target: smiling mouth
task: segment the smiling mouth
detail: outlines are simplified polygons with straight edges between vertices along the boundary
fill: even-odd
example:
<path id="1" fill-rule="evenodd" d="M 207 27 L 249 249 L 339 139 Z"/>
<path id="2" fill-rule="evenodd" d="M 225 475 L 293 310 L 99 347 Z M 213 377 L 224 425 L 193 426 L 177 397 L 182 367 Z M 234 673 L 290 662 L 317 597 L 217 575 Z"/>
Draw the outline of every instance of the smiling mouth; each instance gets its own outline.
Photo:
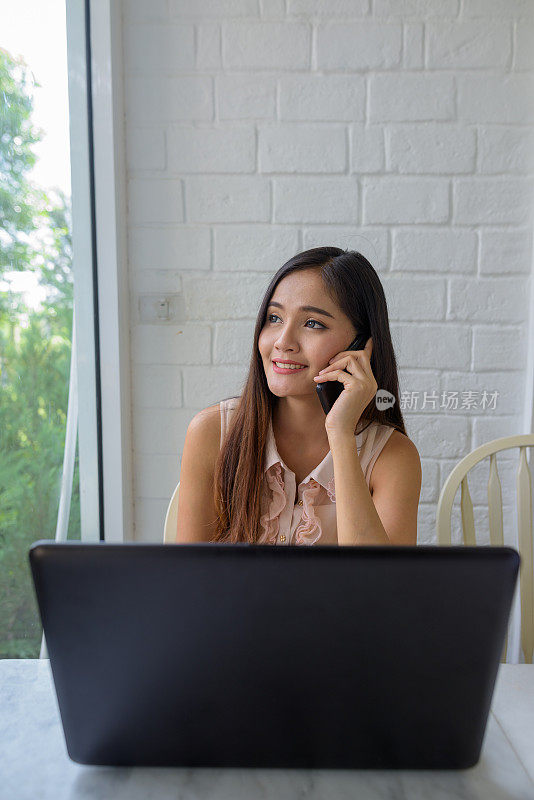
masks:
<path id="1" fill-rule="evenodd" d="M 280 364 L 274 361 L 273 362 L 273 368 L 281 372 L 295 372 L 300 371 L 306 368 L 306 365 L 290 365 Z"/>

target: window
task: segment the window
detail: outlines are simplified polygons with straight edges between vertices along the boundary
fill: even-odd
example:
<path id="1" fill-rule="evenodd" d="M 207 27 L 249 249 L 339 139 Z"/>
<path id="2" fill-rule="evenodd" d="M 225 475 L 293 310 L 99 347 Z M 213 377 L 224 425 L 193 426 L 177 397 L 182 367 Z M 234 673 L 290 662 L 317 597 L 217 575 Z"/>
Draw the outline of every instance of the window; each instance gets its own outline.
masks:
<path id="1" fill-rule="evenodd" d="M 101 445 L 99 411 L 98 314 L 95 299 L 94 238 L 88 92 L 84 73 L 68 84 L 68 66 L 72 74 L 72 60 L 85 51 L 88 29 L 87 7 L 77 2 L 65 7 L 65 0 L 20 0 L 3 20 L 0 56 L 0 169 L 2 176 L 0 202 L 0 495 L 0 658 L 39 657 L 42 633 L 27 557 L 29 546 L 39 539 L 97 539 L 102 537 Z M 69 155 L 69 131 L 77 149 L 71 162 Z M 67 29 L 72 55 L 67 56 Z M 74 336 L 73 311 L 76 306 L 76 332 Z"/>

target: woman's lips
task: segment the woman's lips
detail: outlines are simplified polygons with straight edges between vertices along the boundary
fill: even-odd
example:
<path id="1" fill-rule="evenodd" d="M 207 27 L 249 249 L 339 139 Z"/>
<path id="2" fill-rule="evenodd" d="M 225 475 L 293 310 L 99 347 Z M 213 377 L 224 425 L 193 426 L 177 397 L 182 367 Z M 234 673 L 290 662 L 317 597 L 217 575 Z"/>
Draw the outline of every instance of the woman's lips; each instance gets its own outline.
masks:
<path id="1" fill-rule="evenodd" d="M 285 375 L 288 374 L 296 374 L 302 371 L 308 367 L 304 366 L 303 366 L 297 369 L 288 368 L 284 369 L 280 368 L 273 362 L 273 369 L 276 373 Z"/>

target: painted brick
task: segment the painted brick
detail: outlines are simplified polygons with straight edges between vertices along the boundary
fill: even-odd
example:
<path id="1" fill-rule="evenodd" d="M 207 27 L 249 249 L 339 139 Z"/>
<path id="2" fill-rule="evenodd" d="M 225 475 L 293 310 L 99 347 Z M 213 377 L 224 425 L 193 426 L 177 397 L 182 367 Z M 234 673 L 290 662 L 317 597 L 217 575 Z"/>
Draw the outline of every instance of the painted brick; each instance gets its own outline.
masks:
<path id="1" fill-rule="evenodd" d="M 159 543 L 163 542 L 164 523 L 170 497 L 168 498 L 136 498 L 134 521 L 134 541 L 150 543 Z"/>
<path id="2" fill-rule="evenodd" d="M 522 328 L 515 328 L 505 329 L 501 326 L 497 330 L 492 324 L 491 327 L 476 326 L 473 331 L 473 367 L 474 371 L 498 370 L 517 370 L 519 366 L 527 362 L 527 340 Z"/>
<path id="3" fill-rule="evenodd" d="M 363 76 L 357 75 L 346 76 L 342 75 L 312 75 L 301 74 L 283 76 L 279 79 L 280 109 L 280 120 L 318 120 L 322 121 L 331 120 L 349 121 L 365 119 L 365 80 Z"/>
<path id="4" fill-rule="evenodd" d="M 154 0 L 148 6 L 144 0 L 130 0 L 122 7 L 123 20 L 125 24 L 136 22 L 148 22 L 162 20 L 168 20 L 168 15 L 167 0 Z"/>
<path id="5" fill-rule="evenodd" d="M 241 391 L 249 361 L 256 313 L 269 279 L 286 260 L 301 250 L 326 244 L 363 252 L 383 278 L 402 387 L 427 393 L 427 406 L 404 411 L 407 430 L 422 455 L 423 483 L 418 516 L 418 542 L 435 542 L 435 503 L 444 474 L 477 443 L 515 432 L 521 420 L 532 247 L 532 135 L 528 127 L 534 120 L 533 0 L 305 0 L 154 0 L 149 4 L 128 0 L 123 15 L 128 234 L 134 451 L 135 536 L 140 540 L 161 541 L 166 506 L 178 479 L 185 430 L 196 411 Z M 456 378 L 464 385 L 488 380 L 505 393 L 497 411 L 435 409 L 431 399 Z M 182 324 L 139 325 L 136 311 L 139 294 L 180 293 Z M 484 509 L 484 480 L 472 483 L 477 525 Z M 459 514 L 452 519 L 453 534 L 460 536 Z"/>
<path id="6" fill-rule="evenodd" d="M 423 39 L 424 26 L 420 23 L 405 23 L 403 30 L 403 66 L 407 69 L 415 69 L 422 68 L 424 64 Z"/>
<path id="7" fill-rule="evenodd" d="M 127 154 L 127 166 L 131 171 L 142 170 L 164 170 L 166 165 L 165 144 L 165 135 L 164 130 L 157 128 L 139 128 L 130 126 L 126 132 Z"/>
<path id="8" fill-rule="evenodd" d="M 371 228 L 360 226 L 336 226 L 316 225 L 303 228 L 303 245 L 304 249 L 322 246 L 331 246 L 338 247 L 344 250 L 354 250 L 361 253 L 367 258 L 378 273 L 387 271 L 389 262 L 389 240 L 387 228 Z"/>
<path id="9" fill-rule="evenodd" d="M 298 229 L 287 226 L 226 225 L 214 228 L 214 267 L 215 271 L 242 272 L 262 272 L 271 273 L 299 251 L 298 236 Z"/>
<path id="10" fill-rule="evenodd" d="M 263 291 L 264 277 L 260 275 L 247 276 L 241 275 L 219 276 L 221 275 L 207 276 L 201 279 L 194 275 L 183 277 L 183 288 L 188 319 L 214 321 L 229 318 L 245 318 L 255 316 Z"/>
<path id="11" fill-rule="evenodd" d="M 336 16 L 351 17 L 356 17 L 360 15 L 366 15 L 370 9 L 370 0 L 287 0 L 287 11 L 289 15 L 302 15 L 306 17 L 313 16 L 332 18 Z"/>
<path id="12" fill-rule="evenodd" d="M 398 23 L 389 23 L 370 21 L 364 21 L 356 23 L 345 22 L 320 23 L 317 32 L 317 68 L 327 70 L 347 69 L 351 70 L 390 69 L 400 65 L 402 45 L 402 26 Z"/>
<path id="13" fill-rule="evenodd" d="M 262 17 L 267 19 L 272 18 L 284 18 L 286 13 L 285 0 L 260 0 L 260 13 Z"/>
<path id="14" fill-rule="evenodd" d="M 406 370 L 404 369 L 399 371 L 399 388 L 401 407 L 402 413 L 411 414 L 414 412 L 422 414 L 434 414 L 436 410 L 433 406 L 429 399 L 435 395 L 439 397 L 441 389 L 441 378 L 440 373 L 436 370 Z"/>
<path id="15" fill-rule="evenodd" d="M 370 120 L 374 122 L 400 121 L 451 120 L 455 115 L 454 90 L 454 80 L 452 76 L 421 73 L 406 74 L 392 73 L 371 75 L 369 82 L 369 110 Z"/>
<path id="16" fill-rule="evenodd" d="M 188 219 L 193 222 L 257 222 L 268 221 L 270 217 L 270 187 L 267 181 L 257 176 L 244 177 L 236 176 L 200 176 L 185 178 L 185 189 Z"/>
<path id="17" fill-rule="evenodd" d="M 172 18 L 208 18 L 217 17 L 224 18 L 238 16 L 254 16 L 258 14 L 258 5 L 257 0 L 169 0 L 169 11 Z"/>
<path id="18" fill-rule="evenodd" d="M 469 400 L 466 393 L 476 393 L 476 414 L 490 418 L 494 418 L 501 414 L 514 413 L 520 415 L 522 410 L 522 392 L 524 381 L 523 372 L 511 373 L 491 372 L 489 371 L 478 374 L 473 372 L 445 372 L 442 378 L 443 391 L 457 391 L 459 395 L 459 407 Z M 494 392 L 498 392 L 498 396 L 494 402 L 495 408 L 481 408 L 482 396 L 484 392 L 489 396 Z M 462 412 L 469 415 L 475 413 L 475 409 Z M 454 411 L 450 413 L 460 413 Z"/>
<path id="19" fill-rule="evenodd" d="M 374 16 L 379 17 L 385 16 L 390 17 L 400 16 L 405 17 L 415 16 L 420 18 L 445 17 L 456 17 L 459 7 L 459 0 L 374 0 Z"/>
<path id="20" fill-rule="evenodd" d="M 417 541 L 417 545 L 425 545 L 436 544 L 435 525 L 436 507 L 436 503 L 426 503 L 420 502 L 418 510 L 418 520 L 417 524 L 418 528 Z"/>
<path id="21" fill-rule="evenodd" d="M 136 410 L 137 424 L 134 429 L 134 449 L 136 453 L 141 455 L 156 454 L 163 455 L 167 454 L 177 456 L 183 449 L 187 428 L 191 418 L 189 410 L 161 408 L 157 408 L 157 414 L 153 408 L 143 409 Z"/>
<path id="22" fill-rule="evenodd" d="M 211 248 L 209 227 L 181 227 L 165 228 L 131 227 L 129 231 L 129 252 L 130 266 L 137 270 L 165 270 L 180 269 L 209 270 L 211 265 Z"/>
<path id="23" fill-rule="evenodd" d="M 237 119 L 257 119 L 274 118 L 276 114 L 276 79 L 270 76 L 250 75 L 216 75 L 215 87 L 218 110 L 218 116 L 220 120 Z"/>
<path id="24" fill-rule="evenodd" d="M 325 172 L 330 173 L 343 173 L 347 166 L 347 145 L 345 129 L 335 125 L 290 124 L 286 123 L 282 125 L 260 126 L 258 132 L 258 149 L 259 171 L 265 173 Z"/>
<path id="25" fill-rule="evenodd" d="M 534 28 L 532 22 L 525 22 L 525 20 L 518 20 L 515 24 L 515 55 L 514 68 L 517 70 L 534 70 L 534 50 L 533 46 Z"/>
<path id="26" fill-rule="evenodd" d="M 180 370 L 175 369 L 169 370 L 166 365 L 150 364 L 141 365 L 136 363 L 132 370 L 132 392 L 134 406 L 140 408 L 166 408 L 175 409 L 182 406 L 182 382 Z"/>
<path id="27" fill-rule="evenodd" d="M 181 291 L 181 283 L 182 279 L 181 274 L 177 268 L 166 270 L 156 269 L 130 270 L 130 286 L 132 293 L 141 294 L 179 294 Z M 139 317 L 138 316 L 136 304 L 131 304 L 130 309 L 130 314 L 136 325 Z"/>
<path id="28" fill-rule="evenodd" d="M 368 224 L 417 223 L 433 222 L 437 223 L 447 221 L 449 217 L 449 185 L 447 180 L 424 178 L 419 179 L 409 178 L 370 177 L 363 180 L 363 221 Z"/>
<path id="29" fill-rule="evenodd" d="M 384 132 L 382 126 L 366 126 L 357 124 L 350 127 L 351 141 L 351 170 L 360 173 L 371 173 L 383 171 L 385 164 Z"/>
<path id="30" fill-rule="evenodd" d="M 448 317 L 450 320 L 490 322 L 515 323 L 524 320 L 528 309 L 528 279 L 517 277 L 514 281 L 510 281 L 508 277 L 490 278 L 464 278 L 451 277 L 449 282 L 450 294 L 450 304 Z"/>
<path id="31" fill-rule="evenodd" d="M 486 275 L 508 273 L 529 273 L 531 269 L 532 257 L 532 232 L 528 230 L 482 230 L 481 235 L 480 261 L 479 268 L 480 273 Z"/>
<path id="32" fill-rule="evenodd" d="M 167 22 L 125 26 L 123 32 L 125 69 L 132 74 L 138 73 L 142 74 L 159 73 L 170 75 L 193 69 L 195 64 L 194 39 L 194 25 L 171 24 Z M 141 60 L 139 53 L 144 54 Z"/>
<path id="33" fill-rule="evenodd" d="M 386 143 L 387 167 L 389 171 L 404 173 L 466 173 L 474 170 L 476 159 L 476 135 L 474 130 L 462 128 L 456 125 L 442 124 L 420 124 L 418 125 L 391 125 L 386 131 Z"/>
<path id="34" fill-rule="evenodd" d="M 529 129 L 498 125 L 479 127 L 478 132 L 478 170 L 483 173 L 516 173 L 522 175 L 534 172 L 534 133 Z"/>
<path id="35" fill-rule="evenodd" d="M 478 123 L 512 123 L 527 124 L 534 121 L 534 81 L 531 75 L 525 74 L 509 75 L 505 74 L 487 75 L 465 75 L 459 74 L 457 78 L 458 92 L 458 118 L 463 121 Z"/>
<path id="36" fill-rule="evenodd" d="M 170 77 L 161 76 L 153 77 L 141 77 L 131 76 L 126 83 L 126 95 L 127 123 L 136 123 L 145 124 L 147 120 L 162 122 L 185 121 L 208 121 L 213 119 L 213 90 L 211 77 L 198 76 Z"/>
<path id="37" fill-rule="evenodd" d="M 518 432 L 522 432 L 522 428 L 518 427 L 518 418 L 512 414 L 500 416 L 475 418 L 473 421 L 473 448 L 477 447 L 491 440 L 508 436 L 517 435 Z M 502 456 L 506 455 L 510 458 L 510 453 L 515 451 L 503 451 Z M 518 452 L 516 449 L 515 454 L 512 458 L 516 461 Z M 500 459 L 501 455 L 497 458 Z"/>
<path id="38" fill-rule="evenodd" d="M 463 13 L 465 17 L 489 17 L 508 18 L 517 16 L 520 17 L 532 17 L 534 14 L 534 7 L 531 0 L 464 0 L 463 7 Z"/>
<path id="39" fill-rule="evenodd" d="M 221 30 L 220 25 L 212 23 L 205 23 L 198 26 L 196 30 L 197 43 L 196 52 L 196 65 L 198 69 L 207 70 L 214 70 L 221 69 L 222 65 L 222 57 Z"/>
<path id="40" fill-rule="evenodd" d="M 468 419 L 452 411 L 444 412 L 414 418 L 411 427 L 412 433 L 411 437 L 418 449 L 421 457 L 434 458 L 455 457 L 458 452 L 464 453 L 468 452 L 470 441 L 470 428 Z"/>
<path id="41" fill-rule="evenodd" d="M 251 361 L 252 355 L 251 351 L 254 333 L 255 319 L 247 320 L 231 320 L 215 323 L 214 348 L 214 363 L 219 365 L 230 364 L 237 365 L 241 368 L 244 364 L 248 365 Z"/>
<path id="42" fill-rule="evenodd" d="M 475 232 L 459 229 L 440 229 L 436 228 L 423 230 L 409 228 L 393 230 L 392 262 L 391 269 L 393 270 L 451 273 L 460 272 L 476 272 L 477 246 L 477 237 Z"/>
<path id="43" fill-rule="evenodd" d="M 168 167 L 170 171 L 182 173 L 226 173 L 251 172 L 255 171 L 256 153 L 255 131 L 252 126 L 241 127 L 227 126 L 219 128 L 177 127 L 169 127 L 167 134 L 168 156 Z"/>
<path id="44" fill-rule="evenodd" d="M 183 368 L 184 378 L 184 399 L 186 407 L 204 408 L 217 402 L 224 398 L 240 395 L 244 385 L 248 363 L 230 366 L 221 366 L 213 365 L 208 369 L 200 367 L 187 367 Z"/>
<path id="45" fill-rule="evenodd" d="M 387 300 L 390 320 L 400 320 L 404 321 L 417 320 L 426 320 L 433 321 L 437 319 L 445 319 L 447 293 L 445 279 L 434 277 L 427 278 L 404 276 L 389 276 L 382 276 L 382 281 Z"/>
<path id="46" fill-rule="evenodd" d="M 533 183 L 527 179 L 513 178 L 506 179 L 496 178 L 467 178 L 456 180 L 453 184 L 453 222 L 457 224 L 512 224 L 519 225 L 529 222 L 532 218 L 532 209 Z"/>
<path id="47" fill-rule="evenodd" d="M 311 27 L 307 24 L 298 22 L 273 22 L 269 21 L 251 22 L 228 22 L 223 24 L 223 64 L 226 69 L 261 69 L 290 70 L 305 69 L 310 66 Z"/>
<path id="48" fill-rule="evenodd" d="M 179 480 L 179 469 L 180 463 L 179 454 L 144 454 L 139 458 L 134 451 L 134 489 L 136 498 L 165 498 L 168 503 Z M 161 542 L 163 539 L 163 528 L 161 528 Z"/>
<path id="49" fill-rule="evenodd" d="M 298 222 L 309 223 L 356 223 L 358 212 L 358 190 L 356 181 L 352 178 L 347 177 L 331 178 L 292 177 L 273 179 L 274 199 L 274 221 L 281 223 L 294 223 Z"/>
<path id="50" fill-rule="evenodd" d="M 130 224 L 157 222 L 183 222 L 184 214 L 181 180 L 133 178 L 128 181 L 129 195 L 129 220 Z"/>
<path id="51" fill-rule="evenodd" d="M 449 21 L 430 22 L 426 24 L 426 64 L 428 68 L 449 69 L 495 68 L 507 66 L 511 60 L 512 44 L 512 29 L 510 24 L 505 25 L 501 22 L 484 20 L 478 21 L 447 22 Z"/>
<path id="52" fill-rule="evenodd" d="M 471 360 L 471 332 L 468 326 L 447 322 L 442 324 L 416 323 L 406 324 L 392 323 L 391 329 L 399 363 L 405 368 L 446 369 L 469 369 Z"/>
<path id="53" fill-rule="evenodd" d="M 206 365 L 210 363 L 210 352 L 211 330 L 208 324 L 187 323 L 180 326 L 146 325 L 135 325 L 131 330 L 131 354 L 132 362 L 138 364 L 155 364 L 168 365 L 201 364 Z"/>

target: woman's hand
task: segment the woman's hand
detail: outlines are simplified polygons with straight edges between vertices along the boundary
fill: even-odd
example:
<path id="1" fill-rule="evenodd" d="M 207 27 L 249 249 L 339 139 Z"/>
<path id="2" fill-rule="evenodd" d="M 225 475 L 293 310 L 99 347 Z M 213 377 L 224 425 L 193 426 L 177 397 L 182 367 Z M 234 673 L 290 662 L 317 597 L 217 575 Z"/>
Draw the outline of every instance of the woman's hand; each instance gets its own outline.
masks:
<path id="1" fill-rule="evenodd" d="M 372 337 L 370 337 L 363 350 L 349 350 L 340 352 L 329 361 L 329 366 L 320 371 L 319 375 L 314 377 L 315 382 L 320 382 L 324 380 L 339 380 L 343 385 L 343 390 L 326 416 L 325 427 L 328 433 L 348 433 L 354 435 L 357 424 L 363 411 L 376 394 L 378 386 L 371 369 L 370 362 L 372 351 Z"/>

